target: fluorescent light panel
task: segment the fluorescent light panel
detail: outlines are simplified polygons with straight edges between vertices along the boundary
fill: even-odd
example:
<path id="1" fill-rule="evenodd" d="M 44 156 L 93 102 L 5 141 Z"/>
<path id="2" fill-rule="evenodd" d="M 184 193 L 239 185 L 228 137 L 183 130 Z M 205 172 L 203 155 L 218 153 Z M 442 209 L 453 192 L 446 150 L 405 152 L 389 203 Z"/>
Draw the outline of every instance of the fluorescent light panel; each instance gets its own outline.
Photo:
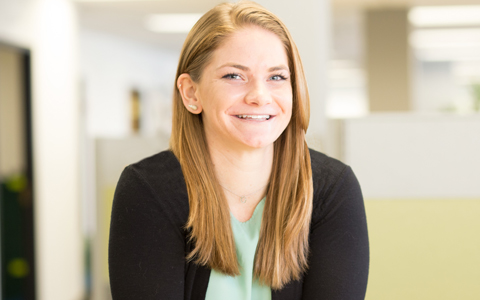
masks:
<path id="1" fill-rule="evenodd" d="M 188 33 L 194 25 L 203 14 L 156 14 L 147 16 L 145 23 L 145 27 L 149 30 L 154 32 L 167 33 Z"/>
<path id="2" fill-rule="evenodd" d="M 480 6 L 476 5 L 470 6 L 446 6 L 424 7 L 416 7 L 411 9 L 409 13 L 409 20 L 414 26 L 421 27 L 436 27 L 459 26 L 471 26 L 480 25 Z"/>
<path id="3" fill-rule="evenodd" d="M 440 51 L 438 49 L 432 50 L 426 50 L 418 51 L 414 54 L 419 60 L 424 61 L 436 61 L 453 62 L 460 61 L 465 62 L 469 62 L 480 61 L 479 49 L 465 49 L 469 51 L 461 51 L 463 52 L 455 51 L 451 51 L 447 49 Z"/>
<path id="4" fill-rule="evenodd" d="M 154 1 L 158 2 L 165 1 L 169 1 L 167 0 L 73 0 L 73 2 L 143 2 L 147 1 L 154 2 Z"/>
<path id="5" fill-rule="evenodd" d="M 463 48 L 480 47 L 480 28 L 457 28 L 455 29 L 418 29 L 413 31 L 410 36 L 410 42 L 412 46 L 417 49 L 428 48 Z"/>

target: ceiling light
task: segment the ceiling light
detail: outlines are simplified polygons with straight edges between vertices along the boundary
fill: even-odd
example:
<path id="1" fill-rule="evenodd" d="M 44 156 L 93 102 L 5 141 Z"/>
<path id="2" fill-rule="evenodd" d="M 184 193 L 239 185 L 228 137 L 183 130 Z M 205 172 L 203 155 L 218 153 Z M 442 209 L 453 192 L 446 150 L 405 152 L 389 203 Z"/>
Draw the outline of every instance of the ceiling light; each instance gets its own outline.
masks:
<path id="1" fill-rule="evenodd" d="M 453 62 L 458 61 L 467 62 L 480 61 L 480 48 L 465 48 L 460 51 L 457 49 L 423 49 L 416 51 L 415 56 L 418 60 L 423 61 L 434 61 Z"/>
<path id="2" fill-rule="evenodd" d="M 412 47 L 417 49 L 434 48 L 463 48 L 480 47 L 480 28 L 455 28 L 453 29 L 418 29 L 411 32 L 410 37 L 410 43 Z"/>
<path id="3" fill-rule="evenodd" d="M 154 15 L 150 15 L 146 18 L 145 22 L 145 26 L 148 30 L 156 32 L 165 33 L 188 33 L 194 25 L 203 14 L 156 14 Z"/>
<path id="4" fill-rule="evenodd" d="M 148 1 L 152 2 L 157 1 L 157 2 L 164 1 L 169 1 L 167 0 L 73 0 L 73 2 L 143 2 Z"/>
<path id="5" fill-rule="evenodd" d="M 460 26 L 471 26 L 480 25 L 480 6 L 446 6 L 424 7 L 416 7 L 411 9 L 409 13 L 409 20 L 414 26 L 421 27 L 437 27 Z"/>

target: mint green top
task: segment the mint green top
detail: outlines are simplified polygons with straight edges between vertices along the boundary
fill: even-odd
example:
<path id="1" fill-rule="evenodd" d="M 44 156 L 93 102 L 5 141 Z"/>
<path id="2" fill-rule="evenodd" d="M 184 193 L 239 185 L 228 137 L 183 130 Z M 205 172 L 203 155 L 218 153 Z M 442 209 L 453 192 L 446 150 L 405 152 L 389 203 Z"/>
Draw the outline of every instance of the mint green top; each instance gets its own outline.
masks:
<path id="1" fill-rule="evenodd" d="M 205 300 L 222 300 L 226 299 L 233 300 L 271 300 L 271 291 L 270 287 L 261 285 L 255 280 L 253 280 L 253 266 L 256 248 L 258 242 L 265 200 L 265 197 L 258 204 L 251 218 L 245 222 L 239 222 L 231 213 L 231 224 L 236 247 L 236 252 L 240 268 L 241 275 L 234 277 L 225 275 L 212 269 L 210 276 Z"/>

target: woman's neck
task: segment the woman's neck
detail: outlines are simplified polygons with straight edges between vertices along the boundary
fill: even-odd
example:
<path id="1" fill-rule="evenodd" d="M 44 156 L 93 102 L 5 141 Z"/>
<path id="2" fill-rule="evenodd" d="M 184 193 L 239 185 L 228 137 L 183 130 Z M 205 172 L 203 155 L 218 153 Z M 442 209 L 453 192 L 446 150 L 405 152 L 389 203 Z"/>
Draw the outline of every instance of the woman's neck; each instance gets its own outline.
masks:
<path id="1" fill-rule="evenodd" d="M 234 149 L 221 149 L 211 146 L 209 150 L 214 167 L 215 173 L 220 184 L 224 187 L 228 200 L 234 204 L 240 200 L 240 197 L 254 193 L 250 198 L 250 202 L 258 203 L 264 196 L 271 172 L 273 159 L 273 145 L 265 148 L 239 151 Z M 228 193 L 233 195 L 227 195 Z"/>

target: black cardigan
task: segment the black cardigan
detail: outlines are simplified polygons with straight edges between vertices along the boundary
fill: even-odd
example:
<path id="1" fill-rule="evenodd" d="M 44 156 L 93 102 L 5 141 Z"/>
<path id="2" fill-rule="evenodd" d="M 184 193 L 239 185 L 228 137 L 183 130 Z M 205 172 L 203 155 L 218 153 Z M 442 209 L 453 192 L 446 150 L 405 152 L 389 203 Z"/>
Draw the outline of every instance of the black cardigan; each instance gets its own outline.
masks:
<path id="1" fill-rule="evenodd" d="M 184 228 L 189 212 L 188 196 L 180 164 L 171 151 L 164 151 L 125 168 L 119 180 L 115 193 L 112 212 L 109 247 L 109 267 L 111 290 L 113 299 L 143 300 L 152 299 L 177 299 L 196 300 L 205 299 L 211 269 L 185 260 L 186 254 L 193 248 L 187 241 L 187 234 Z M 300 281 L 289 282 L 282 290 L 272 291 L 272 300 L 295 299 L 322 299 L 331 300 L 364 299 L 366 290 L 369 262 L 369 247 L 364 203 L 358 182 L 350 167 L 321 153 L 310 150 L 312 166 L 314 193 L 310 240 L 309 268 Z"/>

